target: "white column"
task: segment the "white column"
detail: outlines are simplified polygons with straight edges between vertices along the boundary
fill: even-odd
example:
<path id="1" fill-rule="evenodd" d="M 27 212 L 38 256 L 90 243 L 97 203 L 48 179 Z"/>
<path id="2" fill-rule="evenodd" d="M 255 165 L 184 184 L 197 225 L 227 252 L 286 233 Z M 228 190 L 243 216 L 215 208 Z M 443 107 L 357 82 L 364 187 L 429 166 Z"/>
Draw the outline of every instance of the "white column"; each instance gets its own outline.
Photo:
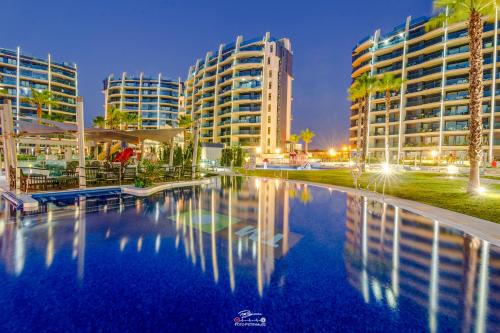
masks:
<path id="1" fill-rule="evenodd" d="M 409 30 L 411 22 L 411 16 L 407 17 L 405 33 L 403 44 L 402 72 L 401 75 L 402 81 L 400 89 L 400 96 L 399 115 L 398 138 L 397 163 L 399 164 L 401 158 L 403 141 L 404 135 L 403 130 L 405 118 L 405 102 L 406 86 L 407 86 L 405 81 L 406 77 L 407 55 Z"/>
<path id="2" fill-rule="evenodd" d="M 77 135 L 79 170 L 79 189 L 86 189 L 85 162 L 85 147 L 84 124 L 84 115 L 83 102 L 83 98 L 79 96 L 77 99 L 76 111 L 77 121 Z"/>
<path id="3" fill-rule="evenodd" d="M 20 120 L 20 54 L 21 50 L 20 47 L 17 47 L 17 51 L 16 68 L 16 120 Z"/>
<path id="4" fill-rule="evenodd" d="M 158 74 L 158 78 L 157 95 L 157 128 L 160 128 L 160 95 L 161 89 L 160 91 L 161 81 L 161 73 Z"/>
<path id="5" fill-rule="evenodd" d="M 439 133 L 438 158 L 439 162 L 442 154 L 442 150 L 444 131 L 444 124 L 445 98 L 446 76 L 447 56 L 448 46 L 447 48 L 448 34 L 448 19 L 446 19 L 444 24 L 443 47 L 443 60 L 441 81 L 441 99 L 440 110 Z M 448 9 L 446 9 L 446 18 L 448 16 Z"/>
<path id="6" fill-rule="evenodd" d="M 193 140 L 194 140 L 193 145 L 192 165 L 192 178 L 196 178 L 195 177 L 197 162 L 198 144 L 199 138 L 200 124 L 200 120 L 196 120 L 193 124 L 194 137 Z"/>
<path id="7" fill-rule="evenodd" d="M 494 149 L 494 140 L 495 118 L 495 110 L 496 88 L 497 59 L 498 34 L 498 8 L 496 8 L 495 13 L 495 26 L 493 54 L 492 84 L 491 108 L 490 123 L 489 121 L 490 126 L 489 131 L 489 153 L 488 160 L 491 162 L 494 158 L 493 147 Z"/>
<path id="8" fill-rule="evenodd" d="M 365 156 L 368 156 L 369 152 L 369 148 L 370 142 L 369 143 L 370 131 L 370 119 L 371 115 L 372 97 L 372 93 L 370 93 L 368 99 L 368 104 L 367 109 L 368 107 L 367 118 L 363 121 L 365 121 L 366 130 L 365 137 L 364 139 L 366 148 L 365 152 Z M 370 76 L 373 76 L 375 68 L 374 69 L 375 57 L 376 51 L 380 36 L 380 30 L 377 30 L 374 35 L 373 47 L 374 49 L 372 53 L 372 56 L 370 64 Z M 358 119 L 362 115 L 358 113 Z M 359 111 L 363 112 L 363 110 Z"/>
<path id="9" fill-rule="evenodd" d="M 51 93 L 52 90 L 51 89 L 52 83 L 51 85 L 52 80 L 51 55 L 49 52 L 48 57 L 48 89 Z M 52 112 L 52 106 L 50 103 L 48 106 L 48 114 L 50 115 Z"/>

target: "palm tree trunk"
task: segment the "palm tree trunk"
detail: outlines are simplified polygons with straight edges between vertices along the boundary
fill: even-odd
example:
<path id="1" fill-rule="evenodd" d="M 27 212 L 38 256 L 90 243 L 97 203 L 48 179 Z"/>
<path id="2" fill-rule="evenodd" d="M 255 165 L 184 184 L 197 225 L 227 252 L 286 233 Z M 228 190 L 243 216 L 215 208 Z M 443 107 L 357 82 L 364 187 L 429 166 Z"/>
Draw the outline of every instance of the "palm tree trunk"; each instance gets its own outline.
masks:
<path id="1" fill-rule="evenodd" d="M 386 109 L 385 116 L 385 123 L 384 134 L 385 138 L 384 142 L 385 160 L 385 164 L 389 164 L 390 160 L 389 155 L 389 136 L 388 138 L 389 132 L 388 134 L 389 128 L 389 119 L 391 103 L 391 93 L 390 91 L 386 91 L 385 98 Z"/>
<path id="2" fill-rule="evenodd" d="M 482 18 L 478 12 L 472 12 L 468 27 L 470 39 L 469 45 L 470 51 L 470 84 L 469 88 L 470 100 L 469 106 L 470 114 L 469 127 L 470 131 L 469 140 L 469 152 L 470 170 L 468 187 L 467 191 L 471 193 L 475 192 L 480 185 L 479 168 L 482 155 L 482 120 L 481 115 L 483 91 L 483 86 L 482 82 L 483 76 L 483 66 L 482 45 L 483 23 Z"/>

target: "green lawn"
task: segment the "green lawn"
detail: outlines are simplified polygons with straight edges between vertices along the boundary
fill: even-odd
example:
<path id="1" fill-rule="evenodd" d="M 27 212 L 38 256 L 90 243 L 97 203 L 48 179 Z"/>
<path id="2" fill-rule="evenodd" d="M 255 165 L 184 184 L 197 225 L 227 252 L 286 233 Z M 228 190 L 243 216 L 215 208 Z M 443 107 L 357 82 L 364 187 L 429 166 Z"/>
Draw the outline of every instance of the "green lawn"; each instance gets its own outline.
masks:
<path id="1" fill-rule="evenodd" d="M 467 178 L 461 177 L 448 178 L 445 174 L 413 172 L 398 172 L 391 175 L 387 180 L 385 193 L 397 197 L 424 203 L 434 206 L 500 223 L 500 184 L 485 184 L 486 194 L 471 196 L 466 193 Z M 238 170 L 243 174 L 267 177 L 282 177 L 295 180 L 301 180 L 347 187 L 354 187 L 353 179 L 349 170 L 293 171 L 259 170 L 248 171 Z M 376 191 L 382 193 L 382 186 L 383 180 L 380 174 L 374 173 L 365 173 L 360 179 L 360 187 L 365 190 L 368 186 L 371 192 L 376 186 Z"/>

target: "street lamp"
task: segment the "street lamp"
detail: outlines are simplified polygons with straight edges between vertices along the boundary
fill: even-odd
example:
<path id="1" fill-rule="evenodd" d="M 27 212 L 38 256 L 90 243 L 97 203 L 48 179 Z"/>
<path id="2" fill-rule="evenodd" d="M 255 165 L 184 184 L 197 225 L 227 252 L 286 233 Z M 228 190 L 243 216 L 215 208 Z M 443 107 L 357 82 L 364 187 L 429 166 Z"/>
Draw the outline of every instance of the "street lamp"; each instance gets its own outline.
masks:
<path id="1" fill-rule="evenodd" d="M 276 148 L 275 151 L 276 154 L 280 154 L 281 153 L 281 149 L 280 148 Z"/>
<path id="2" fill-rule="evenodd" d="M 328 151 L 328 155 L 333 157 L 334 156 L 336 155 L 336 151 L 332 148 L 331 147 Z"/>

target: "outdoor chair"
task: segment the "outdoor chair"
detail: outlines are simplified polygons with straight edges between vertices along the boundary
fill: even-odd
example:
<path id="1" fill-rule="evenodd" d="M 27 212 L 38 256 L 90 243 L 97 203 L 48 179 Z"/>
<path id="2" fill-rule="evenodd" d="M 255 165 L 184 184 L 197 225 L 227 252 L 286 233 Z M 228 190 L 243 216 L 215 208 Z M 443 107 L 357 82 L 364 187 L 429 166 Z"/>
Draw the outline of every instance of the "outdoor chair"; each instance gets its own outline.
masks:
<path id="1" fill-rule="evenodd" d="M 85 171 L 86 183 L 89 185 L 95 185 L 99 183 L 100 182 L 99 173 L 99 168 L 95 167 L 85 167 Z"/>
<path id="2" fill-rule="evenodd" d="M 134 167 L 124 167 L 123 169 L 121 181 L 126 183 L 127 182 L 134 182 L 136 177 L 136 168 Z"/>
<path id="3" fill-rule="evenodd" d="M 26 192 L 36 190 L 46 190 L 47 188 L 47 177 L 46 175 L 36 174 L 31 174 L 27 175 L 22 171 L 24 170 L 20 169 L 20 176 L 21 190 Z"/>

